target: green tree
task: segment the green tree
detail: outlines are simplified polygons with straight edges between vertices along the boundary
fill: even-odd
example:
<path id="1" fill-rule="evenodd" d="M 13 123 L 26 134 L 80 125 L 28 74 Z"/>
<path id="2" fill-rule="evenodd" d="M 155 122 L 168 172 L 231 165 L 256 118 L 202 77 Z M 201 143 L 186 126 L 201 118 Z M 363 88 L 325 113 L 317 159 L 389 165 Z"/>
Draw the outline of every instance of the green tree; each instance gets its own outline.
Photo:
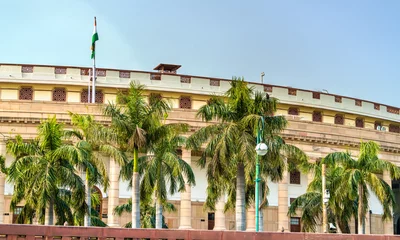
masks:
<path id="1" fill-rule="evenodd" d="M 340 194 L 338 191 L 340 185 L 343 184 L 343 180 L 344 168 L 336 163 L 327 164 L 326 174 L 326 189 L 330 189 L 330 198 L 327 204 L 327 213 L 329 222 L 333 223 L 340 229 L 342 233 L 350 233 L 350 227 L 349 222 L 353 216 L 357 219 L 357 202 L 347 197 L 346 194 Z M 312 182 L 308 184 L 307 192 L 296 198 L 291 204 L 289 208 L 289 215 L 294 216 L 297 210 L 301 210 L 302 232 L 316 232 L 316 227 L 322 220 L 322 209 L 323 205 L 322 196 L 322 186 L 321 165 L 325 160 L 321 160 L 313 165 L 314 178 Z"/>
<path id="2" fill-rule="evenodd" d="M 132 228 L 140 228 L 140 209 L 139 176 L 138 157 L 139 151 L 146 152 L 150 146 L 148 136 L 152 134 L 162 124 L 161 120 L 165 118 L 170 110 L 170 106 L 164 99 L 160 99 L 154 96 L 150 96 L 150 100 L 148 103 L 144 94 L 144 86 L 134 82 L 131 82 L 128 94 L 126 95 L 120 93 L 117 98 L 118 102 L 124 103 L 123 105 L 109 104 L 104 108 L 105 115 L 111 117 L 112 129 L 116 132 L 118 136 L 117 140 L 121 150 L 133 154 L 132 195 L 133 208 L 132 215 Z"/>
<path id="3" fill-rule="evenodd" d="M 195 178 L 191 166 L 183 160 L 180 157 L 177 152 L 178 147 L 183 145 L 185 141 L 184 137 L 179 136 L 181 128 L 187 130 L 187 126 L 182 124 L 183 125 L 175 125 L 175 127 L 171 127 L 167 125 L 163 125 L 156 133 L 156 135 L 161 136 L 153 145 L 152 150 L 152 154 L 141 157 L 139 167 L 140 174 L 142 179 L 141 184 L 141 195 L 151 196 L 154 195 L 156 202 L 156 228 L 162 228 L 162 206 L 165 206 L 168 193 L 172 195 L 178 191 L 185 191 L 185 176 L 187 180 L 187 183 L 191 186 L 195 184 Z"/>
<path id="4" fill-rule="evenodd" d="M 64 156 L 74 160 L 73 163 L 79 171 L 83 173 L 83 177 L 85 181 L 86 202 L 87 206 L 83 206 L 77 209 L 79 211 L 86 210 L 85 218 L 84 222 L 84 226 L 91 226 L 91 221 L 92 216 L 91 212 L 92 208 L 91 202 L 91 190 L 93 185 L 100 185 L 104 187 L 105 192 L 109 184 L 108 176 L 104 162 L 102 158 L 105 155 L 110 156 L 121 165 L 124 165 L 127 161 L 126 155 L 111 143 L 115 142 L 116 136 L 110 130 L 96 121 L 92 115 L 82 115 L 70 112 L 71 122 L 74 128 L 65 132 L 66 137 L 76 142 L 75 145 L 76 147 L 83 146 L 87 146 L 88 152 L 86 158 L 73 156 Z M 76 153 L 73 151 L 64 151 L 67 153 Z M 73 148 L 74 146 L 71 145 L 68 147 Z M 83 214 L 78 214 L 79 216 Z"/>
<path id="5" fill-rule="evenodd" d="M 156 226 L 156 210 L 155 206 L 150 203 L 150 201 L 141 201 L 140 206 L 141 210 L 140 211 L 141 224 L 141 228 L 155 228 Z M 120 206 L 115 207 L 114 212 L 117 216 L 122 216 L 123 213 L 131 213 L 132 211 L 132 201 L 133 200 L 129 199 L 128 203 L 119 205 Z M 177 210 L 173 204 L 168 202 L 164 202 L 163 207 L 163 211 L 170 212 L 176 212 Z M 168 228 L 167 224 L 165 222 L 165 218 L 166 217 L 162 216 L 162 228 Z M 133 223 L 129 222 L 123 227 L 128 228 L 132 228 L 132 224 Z"/>
<path id="6" fill-rule="evenodd" d="M 50 225 L 54 225 L 53 214 L 55 213 L 57 219 L 56 224 L 62 224 L 66 221 L 72 222 L 72 209 L 81 205 L 84 200 L 84 186 L 82 180 L 75 172 L 72 161 L 78 161 L 88 156 L 88 146 L 84 145 L 71 147 L 70 145 L 63 144 L 62 140 L 63 132 L 63 126 L 57 122 L 55 116 L 40 124 L 38 128 L 38 135 L 36 139 L 26 142 L 19 136 L 7 143 L 7 151 L 16 158 L 9 168 L 5 168 L 4 162 L 2 162 L 2 171 L 7 174 L 7 181 L 14 183 L 14 191 L 11 203 L 11 211 L 24 199 L 25 203 L 19 222 L 31 223 L 34 216 L 38 218 L 40 223 L 44 223 Z M 63 156 L 73 156 L 79 159 L 70 159 Z M 74 196 L 74 201 L 70 202 L 71 196 Z M 76 204 L 71 207 L 70 203 Z"/>
<path id="7" fill-rule="evenodd" d="M 372 192 L 377 197 L 383 208 L 383 221 L 391 218 L 392 210 L 395 203 L 394 195 L 390 185 L 378 176 L 387 170 L 392 178 L 399 178 L 400 174 L 400 170 L 393 164 L 387 161 L 379 159 L 379 145 L 372 141 L 360 143 L 360 147 L 359 154 L 357 159 L 352 159 L 350 152 L 337 152 L 329 154 L 319 163 L 314 166 L 315 177 L 308 187 L 307 192 L 296 199 L 291 205 L 289 210 L 289 214 L 295 214 L 296 209 L 302 208 L 302 222 L 304 231 L 315 231 L 315 225 L 321 220 L 322 208 L 322 193 L 321 168 L 320 164 L 325 163 L 327 167 L 326 176 L 326 186 L 330 193 L 330 198 L 328 204 L 328 220 L 335 223 L 345 234 L 350 232 L 348 222 L 353 215 L 358 223 L 358 233 L 363 234 L 363 226 L 368 209 L 370 192 Z"/>
<path id="8" fill-rule="evenodd" d="M 213 209 L 218 198 L 227 193 L 228 197 L 225 210 L 235 208 L 236 212 L 236 229 L 241 231 L 245 230 L 245 218 L 246 198 L 250 200 L 250 195 L 246 193 L 249 186 L 253 187 L 256 151 L 255 153 L 257 127 L 263 116 L 265 124 L 263 140 L 269 147 L 268 153 L 260 159 L 262 179 L 266 180 L 268 176 L 276 181 L 281 180 L 283 171 L 287 168 L 285 161 L 285 157 L 307 159 L 301 151 L 295 147 L 286 144 L 278 134 L 285 129 L 287 122 L 283 116 L 273 116 L 276 110 L 277 100 L 259 92 L 254 91 L 243 78 L 233 78 L 230 89 L 226 93 L 226 101 L 222 98 L 214 96 L 209 100 L 207 104 L 199 109 L 197 116 L 208 122 L 217 119 L 218 123 L 201 128 L 188 138 L 187 148 L 200 149 L 203 143 L 207 143 L 198 164 L 203 168 L 207 168 L 207 178 L 208 182 L 206 206 Z M 268 191 L 265 182 L 262 191 L 263 201 L 265 205 Z"/>
<path id="9" fill-rule="evenodd" d="M 396 179 L 400 177 L 400 171 L 398 167 L 388 161 L 380 159 L 378 156 L 380 148 L 376 142 L 370 141 L 367 142 L 361 142 L 360 145 L 359 154 L 357 159 L 353 159 L 349 152 L 337 152 L 329 154 L 325 157 L 325 161 L 330 164 L 337 162 L 341 164 L 344 168 L 342 184 L 338 188 L 337 194 L 345 194 L 350 200 L 357 201 L 358 205 L 357 209 L 358 211 L 357 217 L 358 221 L 358 233 L 363 235 L 363 225 L 365 222 L 365 217 L 368 210 L 368 205 L 370 192 L 374 193 L 383 207 L 383 221 L 392 218 L 392 210 L 395 204 L 395 197 L 390 185 L 377 175 L 383 173 L 384 171 L 388 171 L 392 179 Z"/>

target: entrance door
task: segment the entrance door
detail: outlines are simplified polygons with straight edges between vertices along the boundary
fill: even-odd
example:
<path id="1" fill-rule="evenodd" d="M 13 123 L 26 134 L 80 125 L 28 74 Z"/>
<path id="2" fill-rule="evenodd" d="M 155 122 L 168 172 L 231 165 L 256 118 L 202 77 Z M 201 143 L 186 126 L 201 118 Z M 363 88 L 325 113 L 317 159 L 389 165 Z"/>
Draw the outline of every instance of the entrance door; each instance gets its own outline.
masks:
<path id="1" fill-rule="evenodd" d="M 301 228 L 300 219 L 299 217 L 292 217 L 290 220 L 290 231 L 293 232 L 301 232 Z"/>
<path id="2" fill-rule="evenodd" d="M 215 213 L 208 213 L 208 230 L 213 230 L 215 225 Z"/>

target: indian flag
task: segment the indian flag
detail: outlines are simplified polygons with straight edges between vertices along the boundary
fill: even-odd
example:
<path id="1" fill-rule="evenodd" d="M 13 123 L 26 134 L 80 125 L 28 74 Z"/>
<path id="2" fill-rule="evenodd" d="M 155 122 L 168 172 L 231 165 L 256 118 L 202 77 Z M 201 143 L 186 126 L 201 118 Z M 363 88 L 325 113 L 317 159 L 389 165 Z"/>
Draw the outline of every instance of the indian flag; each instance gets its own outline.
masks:
<path id="1" fill-rule="evenodd" d="M 95 57 L 95 42 L 99 40 L 98 34 L 97 31 L 96 17 L 94 17 L 94 28 L 92 38 L 92 42 L 91 51 L 92 51 L 91 55 L 91 59 L 94 59 Z"/>

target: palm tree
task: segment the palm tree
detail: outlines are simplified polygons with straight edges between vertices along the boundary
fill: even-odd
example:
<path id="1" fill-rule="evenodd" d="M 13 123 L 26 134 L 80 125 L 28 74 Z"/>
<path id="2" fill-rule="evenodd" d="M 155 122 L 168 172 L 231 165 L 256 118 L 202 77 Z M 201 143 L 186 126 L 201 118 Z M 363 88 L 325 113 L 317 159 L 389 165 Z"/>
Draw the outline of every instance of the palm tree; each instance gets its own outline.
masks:
<path id="1" fill-rule="evenodd" d="M 350 199 L 358 202 L 358 212 L 357 216 L 358 222 L 358 233 L 363 235 L 363 225 L 365 221 L 365 217 L 368 210 L 368 203 L 371 190 L 377 197 L 383 208 L 383 220 L 386 220 L 392 217 L 392 210 L 395 203 L 395 197 L 390 185 L 377 175 L 385 171 L 389 172 L 392 179 L 396 179 L 400 177 L 400 171 L 398 167 L 388 161 L 380 159 L 378 156 L 380 148 L 377 142 L 369 141 L 367 142 L 361 142 L 358 159 L 353 159 L 349 152 L 337 152 L 329 154 L 325 157 L 325 161 L 332 164 L 332 163 L 337 162 L 341 164 L 344 169 L 342 177 L 344 179 L 338 189 L 338 193 L 345 194 Z"/>
<path id="2" fill-rule="evenodd" d="M 350 233 L 350 227 L 349 223 L 352 216 L 357 217 L 357 205 L 355 201 L 347 197 L 346 194 L 339 193 L 339 187 L 343 181 L 344 168 L 336 163 L 327 163 L 326 177 L 326 188 L 330 190 L 331 195 L 327 205 L 328 221 L 335 224 L 337 228 L 339 228 L 342 233 Z M 322 211 L 323 205 L 322 196 L 323 198 L 322 189 L 322 177 L 321 164 L 326 163 L 324 159 L 312 165 L 314 173 L 314 180 L 308 185 L 307 192 L 296 198 L 290 205 L 288 214 L 292 216 L 296 215 L 296 211 L 300 209 L 302 213 L 301 212 L 302 232 L 315 232 L 318 223 L 322 222 Z"/>
<path id="3" fill-rule="evenodd" d="M 389 171 L 392 178 L 398 178 L 400 175 L 400 171 L 394 164 L 378 158 L 379 149 L 379 145 L 372 141 L 367 142 L 361 142 L 358 159 L 352 159 L 350 152 L 337 152 L 329 154 L 319 163 L 314 165 L 315 177 L 313 181 L 309 184 L 307 192 L 296 199 L 291 205 L 289 211 L 290 215 L 296 214 L 296 210 L 302 208 L 302 222 L 304 231 L 315 231 L 315 225 L 321 220 L 322 208 L 322 198 L 321 163 L 327 164 L 326 180 L 327 178 L 326 186 L 329 190 L 331 195 L 328 204 L 328 218 L 330 222 L 335 222 L 343 233 L 349 233 L 350 229 L 348 223 L 352 215 L 357 220 L 358 226 L 358 233 L 362 234 L 363 225 L 365 222 L 365 216 L 368 210 L 368 203 L 371 190 L 376 195 L 383 208 L 383 220 L 391 218 L 391 211 L 395 203 L 395 199 L 391 187 L 382 179 L 377 175 L 385 171 Z"/>
<path id="4" fill-rule="evenodd" d="M 245 230 L 245 224 L 246 190 L 250 184 L 254 187 L 250 180 L 254 179 L 256 134 L 261 117 L 265 118 L 264 141 L 269 147 L 269 151 L 261 160 L 261 171 L 263 180 L 268 176 L 278 182 L 282 177 L 282 173 L 286 169 L 285 158 L 308 159 L 300 150 L 293 146 L 286 144 L 278 135 L 287 125 L 286 119 L 282 116 L 272 116 L 276 110 L 277 100 L 259 92 L 254 92 L 242 78 L 233 78 L 230 89 L 226 93 L 227 103 L 223 99 L 215 96 L 210 99 L 207 104 L 199 109 L 197 116 L 208 122 L 214 120 L 219 120 L 218 123 L 201 128 L 188 138 L 187 148 L 200 149 L 203 143 L 207 143 L 198 164 L 203 168 L 207 167 L 208 193 L 206 201 L 206 206 L 213 208 L 218 198 L 227 192 L 228 198 L 225 209 L 236 208 L 236 229 L 240 231 Z M 267 186 L 263 190 L 264 201 L 266 204 Z"/>
<path id="5" fill-rule="evenodd" d="M 142 179 L 141 184 L 141 195 L 150 196 L 154 194 L 156 201 L 156 228 L 162 228 L 162 207 L 166 202 L 168 193 L 172 195 L 178 191 L 185 191 L 185 183 L 184 176 L 186 177 L 187 183 L 191 186 L 195 184 L 195 178 L 190 165 L 179 157 L 177 150 L 178 147 L 183 145 L 185 141 L 184 137 L 179 136 L 180 132 L 178 128 L 171 127 L 167 125 L 164 125 L 157 131 L 155 135 L 161 136 L 157 142 L 153 145 L 152 150 L 153 154 L 141 157 L 139 160 L 139 171 Z M 186 129 L 188 129 L 186 125 L 181 126 Z"/>
<path id="6" fill-rule="evenodd" d="M 116 147 L 108 143 L 115 141 L 116 136 L 107 128 L 95 121 L 93 115 L 82 115 L 70 112 L 71 122 L 74 127 L 74 130 L 65 131 L 65 136 L 70 139 L 76 140 L 76 146 L 78 147 L 84 145 L 88 147 L 88 154 L 86 158 L 80 158 L 69 156 L 76 161 L 72 163 L 84 174 L 85 183 L 86 201 L 87 207 L 81 207 L 80 210 L 87 209 L 85 216 L 84 226 L 91 226 L 91 213 L 92 207 L 91 202 L 91 187 L 96 184 L 104 187 L 105 192 L 109 183 L 108 176 L 105 165 L 102 159 L 102 154 L 112 156 L 115 161 L 122 165 L 127 161 L 124 152 L 122 152 Z M 69 146 L 72 148 L 75 146 Z"/>
<path id="7" fill-rule="evenodd" d="M 155 206 L 150 203 L 152 201 L 141 201 L 140 204 L 141 209 L 140 213 L 141 223 L 141 228 L 155 228 L 156 226 L 156 210 Z M 131 213 L 132 211 L 132 201 L 133 200 L 129 199 L 128 203 L 119 205 L 120 206 L 115 207 L 114 212 L 117 216 L 122 216 L 123 213 Z M 177 210 L 173 204 L 168 202 L 164 202 L 162 207 L 163 211 L 170 212 L 176 212 Z M 168 228 L 167 224 L 165 223 L 165 219 L 163 215 L 162 218 L 162 228 Z M 129 222 L 123 227 L 128 228 L 132 228 L 132 224 L 133 223 Z"/>
<path id="8" fill-rule="evenodd" d="M 139 176 L 138 157 L 139 151 L 147 152 L 146 149 L 149 148 L 147 136 L 151 134 L 162 124 L 161 119 L 165 118 L 170 110 L 169 104 L 163 99 L 159 99 L 156 97 L 151 97 L 149 102 L 146 102 L 144 92 L 144 86 L 134 82 L 132 82 L 129 89 L 129 93 L 126 95 L 119 93 L 117 101 L 124 103 L 124 105 L 108 104 L 104 109 L 105 115 L 111 117 L 112 128 L 118 135 L 118 143 L 121 149 L 126 152 L 132 153 L 133 157 L 132 192 L 132 200 L 133 204 L 132 219 L 132 228 L 140 228 L 140 211 Z"/>
<path id="9" fill-rule="evenodd" d="M 7 175 L 8 181 L 14 183 L 14 192 L 11 203 L 11 209 L 14 209 L 18 203 L 25 199 L 25 204 L 23 212 L 26 214 L 24 222 L 31 222 L 34 215 L 39 218 L 39 222 L 53 225 L 53 215 L 55 212 L 57 219 L 57 223 L 62 223 L 66 220 L 72 221 L 72 213 L 71 208 L 77 207 L 84 199 L 84 188 L 81 178 L 76 174 L 73 166 L 70 160 L 80 160 L 88 155 L 88 148 L 84 145 L 71 147 L 62 143 L 63 130 L 63 126 L 57 122 L 55 116 L 39 125 L 37 138 L 31 141 L 26 142 L 19 136 L 7 143 L 7 151 L 16 158 L 9 168 L 5 168 L 3 161 L 2 168 Z M 74 201 L 77 205 L 69 207 L 68 196 L 74 196 Z M 78 159 L 69 159 L 64 156 L 73 156 Z M 46 218 L 43 217 L 45 212 Z"/>

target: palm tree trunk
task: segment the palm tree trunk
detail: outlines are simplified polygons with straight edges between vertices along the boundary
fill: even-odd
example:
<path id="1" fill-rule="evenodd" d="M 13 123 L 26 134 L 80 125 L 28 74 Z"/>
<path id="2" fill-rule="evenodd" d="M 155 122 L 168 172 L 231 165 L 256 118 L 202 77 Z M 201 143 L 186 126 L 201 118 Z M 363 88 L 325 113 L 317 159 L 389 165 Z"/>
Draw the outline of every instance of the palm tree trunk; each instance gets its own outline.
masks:
<path id="1" fill-rule="evenodd" d="M 91 190 L 89 182 L 89 178 L 88 169 L 86 169 L 85 180 L 85 186 L 86 198 L 86 202 L 88 207 L 88 211 L 86 215 L 85 213 L 84 223 L 84 226 L 89 227 L 87 226 L 91 226 Z"/>
<path id="2" fill-rule="evenodd" d="M 138 149 L 134 147 L 134 172 L 132 178 L 132 228 L 140 228 L 140 201 L 139 182 L 140 180 L 138 170 L 138 162 L 137 164 L 138 158 Z"/>
<path id="3" fill-rule="evenodd" d="M 53 200 L 50 200 L 48 208 L 46 211 L 45 221 L 45 225 L 51 225 L 55 224 L 52 222 L 54 222 L 53 218 L 54 210 L 54 205 Z"/>
<path id="4" fill-rule="evenodd" d="M 239 231 L 245 231 L 246 229 L 245 205 L 245 186 L 244 171 L 244 167 L 243 163 L 239 163 L 237 167 L 236 192 L 236 230 Z"/>
<path id="5" fill-rule="evenodd" d="M 155 225 L 156 229 L 162 229 L 162 206 L 161 201 L 158 197 L 156 200 L 156 216 L 155 223 L 156 221 Z"/>
<path id="6" fill-rule="evenodd" d="M 358 189 L 359 198 L 358 199 L 358 234 L 363 234 L 363 200 L 363 188 L 362 184 L 359 184 Z"/>

